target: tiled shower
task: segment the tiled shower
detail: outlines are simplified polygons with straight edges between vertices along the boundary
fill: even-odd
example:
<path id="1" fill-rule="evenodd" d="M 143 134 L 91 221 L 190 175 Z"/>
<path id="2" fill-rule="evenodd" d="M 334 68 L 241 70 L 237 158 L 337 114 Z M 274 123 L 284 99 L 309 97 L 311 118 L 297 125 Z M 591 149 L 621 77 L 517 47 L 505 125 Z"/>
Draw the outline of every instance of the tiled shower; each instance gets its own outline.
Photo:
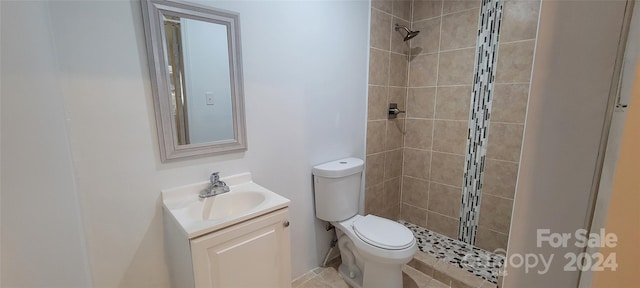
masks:
<path id="1" fill-rule="evenodd" d="M 416 1 L 372 1 L 371 30 L 365 197 L 365 212 L 393 219 L 401 219 L 455 239 L 459 239 L 463 185 L 470 152 L 467 141 L 470 128 L 470 116 L 477 52 L 479 19 L 483 2 L 462 0 Z M 491 67 L 496 70 L 490 86 L 490 116 L 486 122 L 488 132 L 483 150 L 479 200 L 474 239 L 465 241 L 486 250 L 506 249 L 510 224 L 529 88 L 540 1 L 526 1 L 500 0 L 502 14 L 498 45 L 497 62 Z M 407 43 L 402 41 L 403 34 L 392 29 L 396 23 L 422 32 Z M 388 103 L 397 103 L 399 108 L 407 112 L 394 119 L 387 119 Z M 486 5 L 497 0 L 484 0 Z"/>

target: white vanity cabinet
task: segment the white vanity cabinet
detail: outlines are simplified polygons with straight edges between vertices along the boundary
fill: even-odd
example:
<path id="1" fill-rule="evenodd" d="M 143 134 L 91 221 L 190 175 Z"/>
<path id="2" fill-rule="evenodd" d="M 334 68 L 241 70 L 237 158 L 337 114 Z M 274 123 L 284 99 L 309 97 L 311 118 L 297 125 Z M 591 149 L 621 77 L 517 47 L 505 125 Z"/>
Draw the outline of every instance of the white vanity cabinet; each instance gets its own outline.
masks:
<path id="1" fill-rule="evenodd" d="M 288 209 L 282 209 L 191 240 L 191 250 L 195 283 L 195 287 L 202 287 L 229 288 L 238 287 L 275 288 L 290 287 L 291 276 L 290 259 L 290 246 L 288 214 Z"/>
<path id="2" fill-rule="evenodd" d="M 167 258 L 171 279 L 171 287 L 176 288 L 273 288 L 290 287 L 291 277 L 289 219 L 288 208 L 281 209 L 190 239 L 180 232 L 176 223 L 165 217 L 165 235 Z"/>

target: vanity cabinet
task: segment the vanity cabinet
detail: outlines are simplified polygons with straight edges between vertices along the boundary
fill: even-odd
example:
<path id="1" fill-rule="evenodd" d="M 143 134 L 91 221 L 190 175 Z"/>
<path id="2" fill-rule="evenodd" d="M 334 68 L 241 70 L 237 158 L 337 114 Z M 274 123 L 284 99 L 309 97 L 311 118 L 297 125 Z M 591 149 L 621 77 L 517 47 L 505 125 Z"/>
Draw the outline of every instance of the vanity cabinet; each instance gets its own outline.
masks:
<path id="1" fill-rule="evenodd" d="M 288 209 L 282 209 L 191 240 L 191 250 L 195 283 L 195 287 L 213 287 L 217 288 L 248 287 L 272 288 L 290 287 L 291 276 L 290 267 L 290 243 Z"/>
<path id="2" fill-rule="evenodd" d="M 187 238 L 173 220 L 165 216 L 165 238 L 167 250 L 167 258 L 171 279 L 171 286 L 175 288 L 186 288 L 190 287 L 201 288 L 275 288 L 290 287 L 291 278 L 289 214 L 286 207 L 214 231 L 191 239 Z"/>

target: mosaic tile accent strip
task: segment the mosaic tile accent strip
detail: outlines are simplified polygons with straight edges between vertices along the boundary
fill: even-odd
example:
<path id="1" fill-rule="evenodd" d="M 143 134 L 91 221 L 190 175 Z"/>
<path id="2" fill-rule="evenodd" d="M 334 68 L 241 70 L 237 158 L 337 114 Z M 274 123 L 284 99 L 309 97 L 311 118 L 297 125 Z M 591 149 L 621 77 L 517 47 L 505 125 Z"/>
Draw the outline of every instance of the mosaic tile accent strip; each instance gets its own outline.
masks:
<path id="1" fill-rule="evenodd" d="M 499 42 L 499 35 L 503 4 L 503 0 L 483 0 L 479 19 L 477 44 L 476 49 L 476 64 L 474 70 L 474 78 L 466 153 L 460 220 L 458 239 L 469 244 L 475 244 L 480 210 L 482 183 L 487 146 L 495 72 Z"/>
<path id="2" fill-rule="evenodd" d="M 398 222 L 409 228 L 413 233 L 416 238 L 419 249 L 424 252 L 430 254 L 439 259 L 442 259 L 450 264 L 465 270 L 494 284 L 497 284 L 499 274 L 504 264 L 505 256 L 487 251 L 461 241 L 450 238 L 405 221 L 399 220 Z"/>

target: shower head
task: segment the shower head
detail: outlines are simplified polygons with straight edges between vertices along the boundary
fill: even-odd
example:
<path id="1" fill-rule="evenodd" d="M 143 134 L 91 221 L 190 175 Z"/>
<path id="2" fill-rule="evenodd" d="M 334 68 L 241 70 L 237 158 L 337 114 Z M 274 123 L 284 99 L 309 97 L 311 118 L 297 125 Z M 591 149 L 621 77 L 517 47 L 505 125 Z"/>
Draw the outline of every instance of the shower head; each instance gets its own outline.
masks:
<path id="1" fill-rule="evenodd" d="M 409 30 L 406 26 L 402 26 L 396 23 L 395 26 L 395 31 L 397 31 L 401 28 L 403 28 L 407 33 L 403 40 L 406 41 L 407 41 L 413 38 L 419 34 L 421 32 L 419 31 L 415 31 Z"/>

